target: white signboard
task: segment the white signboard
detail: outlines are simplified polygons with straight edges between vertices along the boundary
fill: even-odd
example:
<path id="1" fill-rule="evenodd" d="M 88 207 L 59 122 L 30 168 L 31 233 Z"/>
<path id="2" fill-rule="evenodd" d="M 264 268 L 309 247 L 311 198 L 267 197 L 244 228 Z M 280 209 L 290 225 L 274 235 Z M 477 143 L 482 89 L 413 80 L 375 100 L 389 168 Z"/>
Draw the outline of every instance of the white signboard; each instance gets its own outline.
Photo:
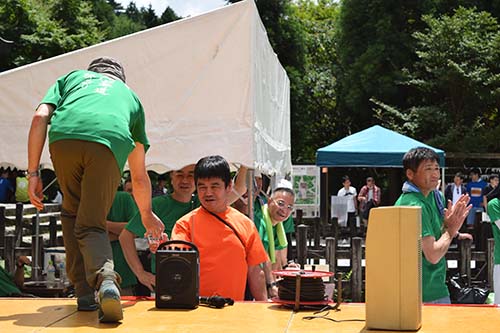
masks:
<path id="1" fill-rule="evenodd" d="M 296 194 L 295 211 L 300 208 L 303 212 L 303 217 L 310 218 L 319 217 L 320 182 L 320 168 L 314 165 L 302 165 L 298 166 L 292 166 L 292 182 Z"/>

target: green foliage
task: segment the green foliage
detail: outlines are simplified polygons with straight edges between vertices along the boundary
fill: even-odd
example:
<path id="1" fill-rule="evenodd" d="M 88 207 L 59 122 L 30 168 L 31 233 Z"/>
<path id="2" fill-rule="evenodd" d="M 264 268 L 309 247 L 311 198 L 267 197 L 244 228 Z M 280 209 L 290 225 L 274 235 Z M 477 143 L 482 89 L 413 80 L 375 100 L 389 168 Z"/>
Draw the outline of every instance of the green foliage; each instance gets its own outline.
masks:
<path id="1" fill-rule="evenodd" d="M 137 32 L 145 29 L 145 27 L 142 23 L 135 22 L 125 15 L 118 15 L 114 20 L 114 24 L 111 28 L 108 34 L 109 39 L 111 39 L 123 36 Z"/>
<path id="2" fill-rule="evenodd" d="M 349 129 L 355 132 L 373 125 L 376 121 L 373 110 L 374 105 L 369 99 L 374 98 L 393 105 L 404 106 L 408 92 L 404 86 L 396 85 L 402 78 L 401 69 L 408 66 L 415 60 L 414 49 L 414 41 L 411 36 L 412 32 L 417 31 L 422 24 L 420 18 L 428 6 L 428 1 L 414 0 L 396 2 L 384 0 L 351 0 L 342 2 L 337 39 L 337 48 L 339 63 L 335 73 L 337 80 L 338 110 L 346 125 L 344 133 L 338 133 L 339 137 L 343 137 Z"/>
<path id="3" fill-rule="evenodd" d="M 80 48 L 92 45 L 104 40 L 104 33 L 99 30 L 97 19 L 93 16 L 91 4 L 85 1 L 63 0 L 52 0 L 44 2 L 33 0 L 8 0 L 0 4 L 0 34 L 15 42 L 13 49 L 9 56 L 3 59 L 0 66 L 2 70 L 44 59 Z"/>
<path id="4" fill-rule="evenodd" d="M 336 1 L 328 0 L 313 1 L 309 0 L 301 0 L 294 3 L 292 13 L 298 20 L 303 31 L 305 49 L 304 70 L 302 75 L 299 79 L 301 92 L 300 97 L 302 106 L 300 110 L 292 110 L 297 121 L 293 124 L 300 125 L 300 133 L 296 128 L 292 130 L 299 133 L 294 144 L 293 154 L 295 163 L 314 163 L 317 148 L 330 143 L 333 133 L 338 126 L 344 125 L 336 112 L 336 99 L 334 66 L 338 63 L 335 46 L 335 26 L 338 15 L 338 5 Z"/>
<path id="5" fill-rule="evenodd" d="M 413 34 L 418 42 L 416 52 L 418 59 L 407 73 L 406 84 L 415 91 L 411 99 L 413 106 L 407 113 L 417 113 L 418 128 L 415 133 L 418 137 L 451 151 L 457 151 L 457 145 L 463 151 L 477 151 L 490 145 L 482 135 L 486 132 L 499 126 L 498 109 L 500 102 L 500 28 L 495 18 L 491 14 L 461 7 L 457 9 L 453 15 L 444 15 L 437 18 L 426 14 L 423 19 L 428 26 L 425 30 Z M 478 138 L 483 144 L 477 145 Z"/>
<path id="6" fill-rule="evenodd" d="M 162 14 L 160 18 L 161 25 L 162 24 L 164 24 L 175 21 L 181 18 L 181 17 L 178 16 L 172 8 L 168 6 Z"/>

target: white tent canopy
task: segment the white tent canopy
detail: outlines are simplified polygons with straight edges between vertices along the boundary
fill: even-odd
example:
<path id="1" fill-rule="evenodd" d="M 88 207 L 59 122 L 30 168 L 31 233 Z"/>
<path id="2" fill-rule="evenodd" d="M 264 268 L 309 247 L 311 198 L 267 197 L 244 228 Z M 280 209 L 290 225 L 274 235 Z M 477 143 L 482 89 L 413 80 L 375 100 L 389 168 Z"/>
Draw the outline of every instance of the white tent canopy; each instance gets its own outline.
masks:
<path id="1" fill-rule="evenodd" d="M 22 169 L 27 168 L 27 140 L 32 114 L 49 86 L 60 76 L 74 69 L 85 69 L 93 58 L 105 55 L 115 57 L 123 63 L 128 84 L 139 96 L 145 109 L 147 132 L 151 146 L 146 156 L 148 168 L 161 173 L 188 165 L 207 155 L 220 154 L 233 163 L 240 163 L 269 174 L 283 175 L 291 170 L 289 83 L 288 78 L 271 47 L 253 0 L 247 0 L 197 16 L 181 20 L 5 72 L 0 74 L 0 107 L 3 117 L 0 127 L 2 146 L 0 150 L 0 162 L 10 163 Z M 41 163 L 46 166 L 51 164 L 46 146 Z"/>

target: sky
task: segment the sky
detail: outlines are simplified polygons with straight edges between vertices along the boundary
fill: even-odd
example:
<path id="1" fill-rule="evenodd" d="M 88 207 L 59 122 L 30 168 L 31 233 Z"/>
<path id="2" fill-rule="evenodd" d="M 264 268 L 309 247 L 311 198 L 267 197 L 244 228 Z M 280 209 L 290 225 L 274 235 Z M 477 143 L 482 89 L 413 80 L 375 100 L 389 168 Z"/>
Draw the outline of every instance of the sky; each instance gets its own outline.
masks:
<path id="1" fill-rule="evenodd" d="M 169 6 L 174 10 L 176 14 L 182 17 L 193 16 L 224 6 L 227 2 L 224 0 L 133 0 L 138 8 L 143 7 L 147 7 L 151 4 L 156 13 L 157 16 L 161 16 L 165 9 Z M 120 3 L 125 9 L 132 0 L 115 0 Z"/>

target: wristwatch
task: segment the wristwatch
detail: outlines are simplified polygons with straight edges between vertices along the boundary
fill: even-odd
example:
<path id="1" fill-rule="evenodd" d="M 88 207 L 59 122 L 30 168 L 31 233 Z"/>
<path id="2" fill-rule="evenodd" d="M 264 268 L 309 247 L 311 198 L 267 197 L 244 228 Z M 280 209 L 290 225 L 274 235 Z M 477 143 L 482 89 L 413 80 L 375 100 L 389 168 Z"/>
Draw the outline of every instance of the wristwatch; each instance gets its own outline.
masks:
<path id="1" fill-rule="evenodd" d="M 32 177 L 38 177 L 40 176 L 40 172 L 37 170 L 35 171 L 28 171 L 27 174 L 26 178 L 29 180 Z"/>
<path id="2" fill-rule="evenodd" d="M 268 283 L 266 285 L 267 289 L 271 288 L 272 287 L 277 286 L 277 282 L 276 281 L 272 281 L 274 282 Z"/>

